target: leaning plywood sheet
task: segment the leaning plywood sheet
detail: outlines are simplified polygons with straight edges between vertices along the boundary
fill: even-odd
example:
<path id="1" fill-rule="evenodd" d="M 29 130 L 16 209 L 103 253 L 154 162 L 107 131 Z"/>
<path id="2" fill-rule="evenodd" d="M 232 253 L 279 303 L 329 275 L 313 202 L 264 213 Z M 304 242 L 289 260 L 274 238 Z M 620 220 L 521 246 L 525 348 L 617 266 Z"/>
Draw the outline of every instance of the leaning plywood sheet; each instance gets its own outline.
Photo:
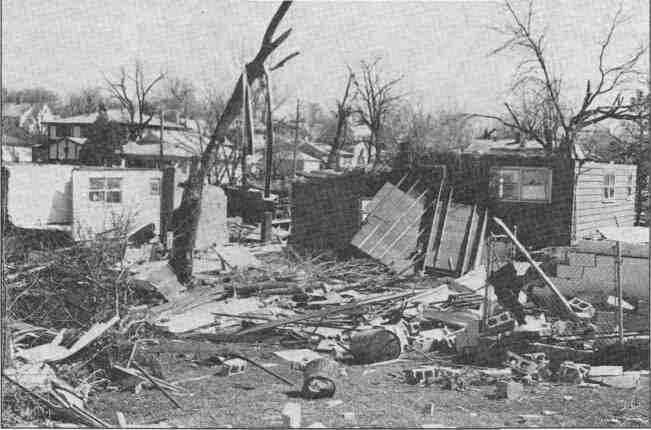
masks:
<path id="1" fill-rule="evenodd" d="M 448 205 L 442 230 L 434 267 L 435 269 L 449 272 L 458 273 L 462 271 L 463 262 L 465 251 L 465 242 L 468 230 L 472 222 L 473 208 L 472 206 L 452 202 Z"/>
<path id="2" fill-rule="evenodd" d="M 415 191 L 417 183 L 414 183 L 408 191 L 403 191 L 396 186 L 386 183 L 368 206 L 372 208 L 367 218 L 366 222 L 352 240 L 351 244 L 370 256 L 380 261 L 392 269 L 398 272 L 408 267 L 417 249 L 417 242 L 419 234 L 421 219 L 425 210 L 425 191 L 419 193 Z"/>

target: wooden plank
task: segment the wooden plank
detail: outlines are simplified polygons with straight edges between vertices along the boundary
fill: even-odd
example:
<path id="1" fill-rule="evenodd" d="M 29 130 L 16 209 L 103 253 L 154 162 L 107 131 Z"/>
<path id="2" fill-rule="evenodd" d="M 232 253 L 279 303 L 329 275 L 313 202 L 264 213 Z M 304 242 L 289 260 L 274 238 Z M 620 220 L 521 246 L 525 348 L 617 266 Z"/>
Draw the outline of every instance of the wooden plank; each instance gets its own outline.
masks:
<path id="1" fill-rule="evenodd" d="M 427 242 L 427 246 L 423 268 L 430 267 L 434 265 L 434 246 L 440 230 L 439 227 L 442 208 L 442 204 L 441 200 L 445 182 L 445 178 L 443 178 L 440 184 L 438 193 L 435 204 L 435 208 L 433 216 L 432 223 L 430 230 L 430 234 Z"/>
<path id="2" fill-rule="evenodd" d="M 464 247 L 464 251 L 463 258 L 461 262 L 461 270 L 460 275 L 466 274 L 470 263 L 470 259 L 473 248 L 475 245 L 476 234 L 478 219 L 477 205 L 475 204 L 472 209 L 472 213 L 470 223 L 466 237 L 466 242 Z"/>
<path id="3" fill-rule="evenodd" d="M 446 270 L 450 270 L 458 273 L 461 269 L 464 248 L 463 243 L 468 226 L 472 215 L 472 206 L 455 203 L 451 203 L 446 214 L 446 224 L 443 229 L 437 257 L 435 265 L 435 269 Z"/>
<path id="4" fill-rule="evenodd" d="M 482 263 L 483 253 L 485 245 L 485 237 L 487 228 L 488 214 L 488 209 L 484 209 L 482 228 L 481 229 L 477 247 L 477 251 L 474 258 L 472 269 L 474 270 L 478 268 Z"/>
<path id="5" fill-rule="evenodd" d="M 447 200 L 446 205 L 442 212 L 442 221 L 440 229 L 441 233 L 440 234 L 441 238 L 447 224 L 447 218 L 448 212 L 452 201 L 453 191 L 452 187 L 449 191 Z M 440 246 L 440 236 L 434 246 L 434 251 L 433 260 L 431 266 L 426 266 L 434 268 L 439 254 Z"/>
<path id="6" fill-rule="evenodd" d="M 360 306 L 405 298 L 416 294 L 410 291 L 411 292 L 396 293 L 358 301 L 333 308 L 302 315 L 296 317 L 275 321 L 265 324 L 259 325 L 245 329 L 234 334 L 233 336 L 240 336 L 261 331 L 283 326 L 289 324 L 311 319 L 324 317 L 331 314 L 355 309 Z"/>

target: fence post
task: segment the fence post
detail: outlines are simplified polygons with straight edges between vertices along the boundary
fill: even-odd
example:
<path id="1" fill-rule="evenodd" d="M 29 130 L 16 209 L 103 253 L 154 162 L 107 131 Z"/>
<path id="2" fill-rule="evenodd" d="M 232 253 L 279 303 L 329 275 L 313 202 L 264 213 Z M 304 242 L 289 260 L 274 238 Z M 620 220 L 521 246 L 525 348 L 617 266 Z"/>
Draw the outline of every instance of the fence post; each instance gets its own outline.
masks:
<path id="1" fill-rule="evenodd" d="M 619 342 L 623 344 L 624 337 L 623 314 L 623 299 L 622 276 L 622 256 L 621 245 L 620 241 L 616 241 L 616 284 L 617 296 L 618 318 L 618 322 Z"/>

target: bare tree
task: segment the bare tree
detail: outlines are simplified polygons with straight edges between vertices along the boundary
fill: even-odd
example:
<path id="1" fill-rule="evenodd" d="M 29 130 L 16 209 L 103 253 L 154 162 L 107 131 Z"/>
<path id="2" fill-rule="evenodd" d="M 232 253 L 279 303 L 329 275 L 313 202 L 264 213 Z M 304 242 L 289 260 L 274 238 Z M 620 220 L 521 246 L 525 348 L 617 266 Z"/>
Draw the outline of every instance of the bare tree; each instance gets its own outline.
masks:
<path id="1" fill-rule="evenodd" d="M 167 80 L 167 97 L 163 100 L 161 100 L 167 109 L 173 109 L 181 112 L 184 117 L 194 116 L 197 112 L 196 88 L 192 82 L 186 78 L 174 77 L 169 77 Z"/>
<path id="2" fill-rule="evenodd" d="M 517 66 L 512 89 L 523 97 L 519 106 L 508 103 L 504 103 L 508 114 L 507 118 L 490 115 L 477 115 L 482 117 L 494 119 L 505 125 L 538 142 L 549 152 L 558 150 L 569 156 L 572 154 L 574 142 L 579 131 L 584 128 L 608 119 L 634 120 L 639 116 L 633 103 L 626 103 L 622 91 L 639 73 L 636 68 L 638 62 L 646 51 L 644 46 L 637 49 L 624 61 L 615 65 L 607 66 L 605 58 L 617 29 L 627 21 L 623 18 L 621 6 L 617 11 L 601 44 L 598 61 L 598 78 L 595 84 L 587 79 L 585 93 L 581 101 L 575 106 L 564 99 L 561 74 L 552 70 L 550 60 L 545 50 L 547 36 L 545 31 L 538 31 L 532 26 L 533 15 L 533 6 L 531 0 L 525 16 L 519 15 L 507 0 L 506 7 L 512 23 L 505 26 L 492 28 L 508 38 L 503 44 L 491 53 L 496 54 L 509 50 L 521 54 L 522 58 Z"/>
<path id="3" fill-rule="evenodd" d="M 355 94 L 350 94 L 351 85 L 354 79 L 354 73 L 349 69 L 349 73 L 346 85 L 342 99 L 337 100 L 337 110 L 336 114 L 337 122 L 335 135 L 332 144 L 330 152 L 328 156 L 326 168 L 330 169 L 339 168 L 338 163 L 338 153 L 343 143 L 342 140 L 342 136 L 346 130 L 348 122 L 348 118 L 352 115 L 353 111 L 351 104 L 355 97 Z"/>
<path id="4" fill-rule="evenodd" d="M 201 199 L 205 177 L 210 167 L 213 156 L 213 152 L 224 139 L 232 122 L 240 115 L 243 101 L 243 75 L 240 75 L 234 90 L 229 98 L 206 147 L 197 163 L 192 166 L 188 179 L 185 184 L 181 203 L 175 214 L 174 226 L 175 230 L 172 257 L 170 263 L 180 281 L 185 282 L 191 279 L 192 269 L 192 254 L 194 247 L 199 218 L 201 211 Z M 246 64 L 247 85 L 251 85 L 267 73 L 281 67 L 299 53 L 295 52 L 287 56 L 271 68 L 267 69 L 264 64 L 271 54 L 292 34 L 290 28 L 274 39 L 274 35 L 279 24 L 291 5 L 290 1 L 284 1 L 273 16 L 265 32 L 260 48 L 252 61 Z"/>
<path id="5" fill-rule="evenodd" d="M 143 129 L 147 126 L 154 116 L 155 110 L 149 101 L 152 89 L 165 78 L 165 74 L 161 72 L 148 82 L 145 78 L 143 65 L 140 60 L 136 60 L 133 74 L 129 74 L 124 66 L 120 70 L 120 75 L 118 81 L 113 81 L 105 76 L 107 87 L 112 97 L 116 99 L 127 112 L 129 116 L 130 124 L 130 133 L 132 138 L 141 136 Z M 133 91 L 130 89 L 133 84 Z"/>
<path id="6" fill-rule="evenodd" d="M 381 138 L 381 134 L 384 121 L 389 112 L 395 108 L 402 95 L 395 93 L 397 84 L 402 80 L 402 76 L 386 81 L 381 78 L 379 70 L 379 63 L 381 58 L 377 57 L 373 62 L 362 61 L 360 67 L 359 80 L 356 74 L 353 78 L 353 82 L 356 88 L 360 103 L 355 112 L 359 117 L 360 122 L 368 127 L 371 133 L 370 140 L 370 146 L 375 149 L 375 164 L 380 160 L 380 153 L 383 148 L 383 143 Z M 371 153 L 369 150 L 369 163 L 371 160 Z"/>
<path id="7" fill-rule="evenodd" d="M 107 98 L 100 87 L 87 87 L 75 92 L 73 92 L 68 95 L 66 104 L 63 105 L 59 113 L 65 116 L 69 116 L 96 113 L 102 105 L 105 107 L 111 107 L 111 100 L 116 105 L 115 101 Z"/>
<path id="8" fill-rule="evenodd" d="M 415 155 L 430 151 L 454 150 L 467 146 L 470 142 L 472 132 L 469 121 L 470 116 L 451 109 L 442 109 L 433 113 L 423 108 L 421 104 L 414 105 L 403 103 L 387 118 L 384 134 L 384 139 L 395 147 L 404 142 L 408 144 L 408 150 Z"/>

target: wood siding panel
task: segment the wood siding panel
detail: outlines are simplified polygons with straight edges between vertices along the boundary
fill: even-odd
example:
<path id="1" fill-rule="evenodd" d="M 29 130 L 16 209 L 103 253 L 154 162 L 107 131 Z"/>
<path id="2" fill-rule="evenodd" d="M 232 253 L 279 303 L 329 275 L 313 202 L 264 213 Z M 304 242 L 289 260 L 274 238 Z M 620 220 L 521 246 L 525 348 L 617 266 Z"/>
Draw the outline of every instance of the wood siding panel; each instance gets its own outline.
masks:
<path id="1" fill-rule="evenodd" d="M 599 228 L 611 226 L 633 226 L 635 217 L 635 207 L 633 198 L 628 195 L 628 177 L 636 174 L 636 166 L 632 165 L 612 164 L 588 162 L 577 168 L 579 172 L 576 185 L 574 218 L 575 230 L 575 239 L 579 239 L 594 232 Z M 615 174 L 615 192 L 614 201 L 603 201 L 603 183 L 605 174 Z M 632 184 L 632 195 L 635 195 L 635 178 Z"/>

